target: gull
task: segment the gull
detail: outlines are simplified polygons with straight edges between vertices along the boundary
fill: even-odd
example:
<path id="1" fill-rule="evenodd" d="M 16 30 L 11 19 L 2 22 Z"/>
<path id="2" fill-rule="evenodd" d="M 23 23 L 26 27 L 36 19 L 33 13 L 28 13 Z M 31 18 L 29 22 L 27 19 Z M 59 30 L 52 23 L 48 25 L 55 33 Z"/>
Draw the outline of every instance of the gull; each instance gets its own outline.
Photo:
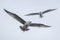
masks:
<path id="1" fill-rule="evenodd" d="M 35 27 L 42 27 L 40 26 L 47 27 L 51 27 L 43 24 L 35 23 L 30 22 L 32 21 L 26 21 L 22 19 L 22 18 L 15 14 L 6 10 L 5 8 L 4 10 L 7 14 L 11 16 L 18 21 L 23 24 L 23 26 L 19 26 L 22 31 L 28 31 L 29 30 L 28 26 Z"/>
<path id="2" fill-rule="evenodd" d="M 57 9 L 49 9 L 47 10 L 42 12 L 36 13 L 31 13 L 24 16 L 26 16 L 37 15 L 39 15 L 42 19 L 43 15 L 44 14 L 55 10 Z"/>

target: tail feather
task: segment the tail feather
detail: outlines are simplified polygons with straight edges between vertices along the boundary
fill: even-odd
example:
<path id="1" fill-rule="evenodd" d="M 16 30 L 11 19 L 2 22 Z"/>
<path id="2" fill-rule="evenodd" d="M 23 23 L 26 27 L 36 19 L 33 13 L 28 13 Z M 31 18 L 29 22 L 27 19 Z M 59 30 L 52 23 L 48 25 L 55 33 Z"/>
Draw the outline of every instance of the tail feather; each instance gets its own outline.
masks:
<path id="1" fill-rule="evenodd" d="M 26 29 L 27 32 L 29 29 Z"/>
<path id="2" fill-rule="evenodd" d="M 40 15 L 41 19 L 43 16 L 43 14 L 41 12 Z"/>
<path id="3" fill-rule="evenodd" d="M 21 25 L 20 27 L 22 31 L 27 31 L 30 30 L 26 28 L 25 30 Z"/>

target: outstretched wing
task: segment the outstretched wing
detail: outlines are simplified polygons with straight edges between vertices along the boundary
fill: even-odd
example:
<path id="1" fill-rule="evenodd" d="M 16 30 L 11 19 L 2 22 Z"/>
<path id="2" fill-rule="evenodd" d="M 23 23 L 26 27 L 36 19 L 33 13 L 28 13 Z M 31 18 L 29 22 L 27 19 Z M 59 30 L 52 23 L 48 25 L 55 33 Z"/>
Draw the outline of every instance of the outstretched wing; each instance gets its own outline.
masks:
<path id="1" fill-rule="evenodd" d="M 43 14 L 49 12 L 56 10 L 57 9 L 51 9 L 47 10 L 41 13 Z"/>
<path id="2" fill-rule="evenodd" d="M 39 13 L 33 13 L 25 15 L 26 16 L 37 15 L 39 15 Z"/>
<path id="3" fill-rule="evenodd" d="M 50 27 L 50 26 L 42 24 L 35 23 L 31 23 L 31 25 L 29 26 L 36 27 Z"/>
<path id="4" fill-rule="evenodd" d="M 5 9 L 4 10 L 4 11 L 17 20 L 23 24 L 27 23 L 22 19 L 22 18 L 15 14 L 10 12 Z"/>

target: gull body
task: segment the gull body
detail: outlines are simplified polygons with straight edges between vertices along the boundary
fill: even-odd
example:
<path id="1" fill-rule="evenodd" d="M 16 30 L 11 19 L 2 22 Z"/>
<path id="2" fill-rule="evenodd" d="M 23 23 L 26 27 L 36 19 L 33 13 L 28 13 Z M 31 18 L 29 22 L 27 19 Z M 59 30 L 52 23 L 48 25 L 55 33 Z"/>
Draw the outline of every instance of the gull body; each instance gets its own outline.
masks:
<path id="1" fill-rule="evenodd" d="M 25 16 L 37 15 L 39 15 L 41 19 L 43 16 L 43 14 L 56 10 L 57 9 L 49 9 L 47 10 L 42 12 L 34 13 L 26 14 Z"/>
<path id="2" fill-rule="evenodd" d="M 28 21 L 28 22 L 22 19 L 22 18 L 15 14 L 6 10 L 5 8 L 4 10 L 7 14 L 11 16 L 18 21 L 23 24 L 23 26 L 19 26 L 22 31 L 28 31 L 29 30 L 28 26 L 33 27 L 43 27 L 41 26 L 46 27 L 51 27 L 43 24 L 35 23 L 30 22 L 32 21 Z"/>

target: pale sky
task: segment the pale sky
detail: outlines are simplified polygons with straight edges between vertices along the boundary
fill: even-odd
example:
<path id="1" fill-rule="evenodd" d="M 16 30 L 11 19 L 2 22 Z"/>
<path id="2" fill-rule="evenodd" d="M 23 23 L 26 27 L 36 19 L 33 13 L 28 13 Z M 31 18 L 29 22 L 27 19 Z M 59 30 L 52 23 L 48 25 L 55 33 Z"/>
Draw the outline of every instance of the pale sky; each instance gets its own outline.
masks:
<path id="1" fill-rule="evenodd" d="M 0 0 L 0 40 L 60 40 L 60 0 Z M 13 18 L 6 13 L 3 9 L 7 9 L 7 10 L 16 14 L 23 18 L 23 19 L 27 21 L 31 21 L 35 23 L 40 23 L 45 24 L 50 26 L 52 27 L 46 28 L 33 28 L 31 27 L 29 31 L 23 32 L 21 30 L 19 27 L 19 26 L 23 26 L 23 25 Z M 42 12 L 48 9 L 54 9 L 57 8 L 56 10 L 43 15 L 44 17 L 42 19 L 38 16 L 23 16 L 30 13 L 39 12 L 41 11 Z"/>

